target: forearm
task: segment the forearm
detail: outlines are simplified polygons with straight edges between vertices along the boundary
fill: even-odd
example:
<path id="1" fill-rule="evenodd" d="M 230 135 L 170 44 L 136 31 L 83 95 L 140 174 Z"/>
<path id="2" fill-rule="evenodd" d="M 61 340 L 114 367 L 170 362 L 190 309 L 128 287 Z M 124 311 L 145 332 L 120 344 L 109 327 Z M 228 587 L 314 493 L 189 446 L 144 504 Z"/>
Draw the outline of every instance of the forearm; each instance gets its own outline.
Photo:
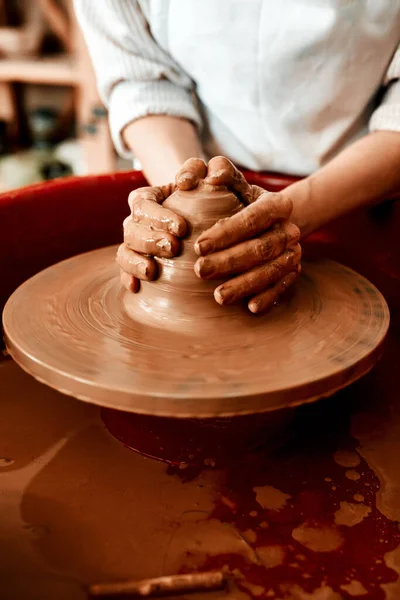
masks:
<path id="1" fill-rule="evenodd" d="M 363 206 L 373 205 L 385 198 L 400 192 L 400 132 L 379 131 L 368 135 L 354 143 L 314 174 L 287 187 L 283 194 L 290 196 L 294 206 L 292 219 L 299 227 L 303 237 L 315 230 L 343 215 Z"/>
<path id="2" fill-rule="evenodd" d="M 202 156 L 202 150 L 195 126 L 187 120 L 168 116 L 147 116 L 130 123 L 124 130 L 123 135 L 124 142 L 132 151 L 141 164 L 145 175 L 150 185 L 162 185 L 174 181 L 176 174 L 187 159 Z"/>

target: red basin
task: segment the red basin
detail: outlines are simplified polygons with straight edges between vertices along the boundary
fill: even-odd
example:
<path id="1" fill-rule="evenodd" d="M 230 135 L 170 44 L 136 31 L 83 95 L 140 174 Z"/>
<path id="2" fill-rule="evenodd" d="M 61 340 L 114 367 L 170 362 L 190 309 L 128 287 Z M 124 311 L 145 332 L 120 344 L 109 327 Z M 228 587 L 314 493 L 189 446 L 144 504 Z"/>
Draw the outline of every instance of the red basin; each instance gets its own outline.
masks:
<path id="1" fill-rule="evenodd" d="M 318 252 L 347 264 L 371 280 L 385 296 L 391 308 L 392 322 L 388 348 L 376 371 L 364 380 L 341 394 L 341 401 L 320 403 L 302 410 L 294 429 L 296 435 L 285 450 L 270 460 L 260 451 L 248 460 L 216 473 L 213 491 L 215 506 L 209 518 L 234 526 L 239 531 L 257 532 L 256 551 L 265 546 L 283 548 L 287 555 L 284 564 L 266 570 L 262 565 L 247 563 L 235 554 L 209 557 L 201 569 L 239 568 L 251 585 L 265 586 L 279 594 L 281 584 L 287 582 L 305 589 L 309 595 L 326 583 L 345 600 L 352 597 L 341 588 L 345 576 L 349 574 L 364 586 L 367 599 L 382 600 L 387 596 L 381 584 L 394 585 L 399 575 L 384 558 L 398 547 L 398 495 L 388 492 L 399 489 L 398 469 L 378 470 L 379 465 L 388 465 L 399 456 L 398 430 L 400 409 L 397 378 L 400 337 L 400 203 L 388 201 L 373 211 L 364 211 L 342 220 L 312 236 L 305 245 L 306 252 Z M 43 268 L 75 254 L 121 241 L 122 221 L 128 212 L 127 197 L 131 190 L 146 183 L 141 173 L 121 173 L 97 177 L 73 178 L 32 186 L 0 196 L 0 308 L 19 284 Z M 31 498 L 51 522 L 46 502 L 55 502 L 57 517 L 54 535 L 67 550 L 64 568 L 67 573 L 81 572 L 89 579 L 90 568 L 83 568 L 92 549 L 93 541 L 100 546 L 129 548 L 129 561 L 140 565 L 142 548 L 138 545 L 139 553 L 132 553 L 133 528 L 128 529 L 132 516 L 140 509 L 140 519 L 147 520 L 145 535 L 152 540 L 154 512 L 149 499 L 150 512 L 143 514 L 144 503 L 134 504 L 135 494 L 127 495 L 125 480 L 113 495 L 112 490 L 124 470 L 116 462 L 123 454 L 112 454 L 109 464 L 95 452 L 102 448 L 112 451 L 108 445 L 101 445 L 93 434 L 76 442 L 79 459 L 71 452 L 67 461 L 61 452 L 58 467 L 39 476 Z M 362 497 L 370 515 L 354 527 L 338 525 L 344 544 L 337 550 L 316 553 L 293 539 L 292 530 L 304 522 L 331 525 L 340 504 L 352 503 Z M 281 510 L 263 509 L 256 500 L 254 490 L 264 487 L 283 491 L 290 499 Z M 333 454 L 338 448 L 349 451 L 362 450 L 358 473 L 333 460 Z M 248 174 L 248 180 L 277 191 L 291 180 L 277 176 Z M 152 495 L 161 487 L 156 463 L 145 461 L 150 484 L 141 491 L 151 490 Z M 110 422 L 108 427 L 123 441 L 131 436 L 130 423 Z M 196 472 L 189 468 L 170 467 L 170 474 L 183 480 L 188 487 Z M 60 556 L 51 541 L 36 540 L 37 547 L 47 549 L 47 561 Z M 152 456 L 152 432 L 149 425 L 141 450 Z M 160 506 L 158 526 L 169 522 L 171 507 Z M 141 462 L 137 471 L 129 472 L 135 486 L 144 472 Z M 359 429 L 354 432 L 350 422 L 355 413 Z M 108 577 L 109 564 L 103 565 L 105 553 L 100 554 L 102 567 Z M 184 460 L 179 444 L 173 451 L 178 453 L 177 462 Z M 130 517 L 120 519 L 114 527 L 115 517 L 119 512 Z M 301 556 L 301 570 L 292 562 Z M 28 450 L 33 458 L 39 454 L 37 450 Z M 93 472 L 93 464 L 99 464 L 99 471 Z M 49 494 L 49 481 L 55 484 Z M 193 486 L 203 487 L 194 479 Z M 39 425 L 37 437 L 43 436 Z M 28 420 L 24 413 L 20 422 Z"/>

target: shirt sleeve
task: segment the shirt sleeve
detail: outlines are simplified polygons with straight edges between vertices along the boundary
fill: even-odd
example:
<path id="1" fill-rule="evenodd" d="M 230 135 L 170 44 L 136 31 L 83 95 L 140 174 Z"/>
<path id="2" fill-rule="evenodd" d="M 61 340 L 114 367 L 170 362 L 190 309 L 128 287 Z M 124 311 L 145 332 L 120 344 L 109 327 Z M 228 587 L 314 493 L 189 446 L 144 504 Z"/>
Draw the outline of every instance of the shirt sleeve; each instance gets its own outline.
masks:
<path id="1" fill-rule="evenodd" d="M 112 138 L 118 153 L 125 158 L 133 158 L 131 153 L 124 143 L 121 135 L 123 128 L 131 122 L 147 115 L 169 115 L 188 119 L 201 129 L 202 123 L 194 92 L 194 85 L 190 78 L 156 42 L 150 32 L 149 25 L 140 8 L 138 1 L 130 0 L 73 0 L 77 19 L 82 29 L 94 68 L 100 97 L 109 111 L 109 119 Z"/>
<path id="2" fill-rule="evenodd" d="M 370 131 L 387 130 L 400 132 L 400 44 L 396 52 L 393 57 L 386 74 L 383 84 L 386 89 L 382 101 L 372 114 L 369 125 Z"/>

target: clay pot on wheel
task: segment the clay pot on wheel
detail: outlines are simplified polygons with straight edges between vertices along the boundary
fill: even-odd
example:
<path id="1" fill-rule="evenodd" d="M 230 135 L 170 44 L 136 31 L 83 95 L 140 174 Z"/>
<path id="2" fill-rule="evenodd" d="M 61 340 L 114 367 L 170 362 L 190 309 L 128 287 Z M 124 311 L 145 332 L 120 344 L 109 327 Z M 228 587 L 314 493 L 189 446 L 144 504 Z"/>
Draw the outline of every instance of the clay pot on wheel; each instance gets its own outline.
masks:
<path id="1" fill-rule="evenodd" d="M 201 184 L 196 191 L 172 193 L 164 205 L 187 219 L 189 227 L 180 255 L 172 260 L 158 259 L 159 277 L 155 282 L 143 282 L 137 295 L 122 289 L 119 271 L 114 261 L 117 248 L 105 248 L 67 260 L 40 273 L 22 285 L 9 300 L 4 313 L 4 326 L 7 345 L 14 359 L 40 380 L 65 393 L 119 412 L 104 412 L 104 419 L 111 432 L 125 444 L 146 454 L 177 464 L 219 464 L 227 456 L 238 456 L 256 444 L 281 439 L 280 424 L 293 407 L 331 394 L 355 381 L 370 370 L 380 356 L 389 321 L 388 308 L 381 294 L 365 279 L 349 269 L 331 261 L 320 260 L 304 265 L 303 274 L 289 297 L 265 315 L 251 315 L 244 304 L 220 307 L 212 294 L 219 281 L 201 281 L 194 272 L 196 257 L 194 243 L 200 233 L 220 219 L 230 216 L 242 208 L 238 198 L 227 190 Z"/>

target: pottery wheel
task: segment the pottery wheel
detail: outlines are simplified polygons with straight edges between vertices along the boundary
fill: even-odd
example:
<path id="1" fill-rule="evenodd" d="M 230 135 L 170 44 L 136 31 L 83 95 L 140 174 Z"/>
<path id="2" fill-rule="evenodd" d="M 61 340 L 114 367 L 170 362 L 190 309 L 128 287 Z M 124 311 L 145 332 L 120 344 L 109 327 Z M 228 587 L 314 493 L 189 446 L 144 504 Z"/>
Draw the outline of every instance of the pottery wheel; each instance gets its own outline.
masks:
<path id="1" fill-rule="evenodd" d="M 118 270 L 114 261 L 116 248 L 106 248 L 69 259 L 45 270 L 23 284 L 11 297 L 4 312 L 4 326 L 7 345 L 17 363 L 39 380 L 62 392 L 93 403 L 126 411 L 166 416 L 197 417 L 230 415 L 266 411 L 297 404 L 331 394 L 365 374 L 379 357 L 389 321 L 388 307 L 382 296 L 368 281 L 351 270 L 334 262 L 322 260 L 305 265 L 303 274 L 291 295 L 267 314 L 261 317 L 244 313 L 234 315 L 235 325 L 228 334 L 218 335 L 218 323 L 214 321 L 214 334 L 199 336 L 191 331 L 150 326 L 125 310 L 124 298 L 131 293 L 121 290 Z M 215 306 L 222 316 L 227 309 Z"/>

